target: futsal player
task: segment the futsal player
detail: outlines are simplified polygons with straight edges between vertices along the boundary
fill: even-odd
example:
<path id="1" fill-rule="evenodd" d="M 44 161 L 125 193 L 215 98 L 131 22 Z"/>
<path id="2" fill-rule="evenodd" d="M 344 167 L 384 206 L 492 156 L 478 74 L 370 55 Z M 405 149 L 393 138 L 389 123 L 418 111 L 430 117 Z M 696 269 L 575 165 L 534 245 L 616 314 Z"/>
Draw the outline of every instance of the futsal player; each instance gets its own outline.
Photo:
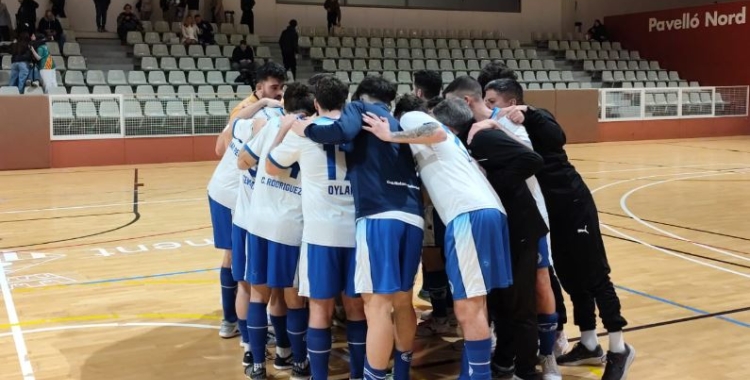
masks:
<path id="1" fill-rule="evenodd" d="M 301 190 L 298 165 L 293 165 L 277 176 L 267 174 L 268 153 L 273 145 L 278 144 L 297 117 L 314 114 L 313 95 L 306 84 L 293 83 L 288 85 L 283 98 L 287 116 L 269 119 L 262 131 L 245 146 L 237 164 L 243 169 L 257 165 L 256 181 L 250 205 L 251 217 L 247 222 L 247 243 L 248 260 L 245 278 L 251 285 L 250 302 L 248 312 L 248 325 L 253 362 L 244 372 L 251 380 L 266 379 L 265 354 L 267 328 L 266 309 L 270 306 L 271 321 L 277 336 L 277 351 L 274 367 L 278 369 L 291 369 L 291 379 L 304 380 L 310 378 L 305 337 L 308 325 L 308 310 L 304 300 L 295 288 L 302 233 Z M 278 302 L 270 304 L 272 288 L 279 296 Z"/>
<path id="2" fill-rule="evenodd" d="M 607 363 L 602 380 L 618 380 L 626 378 L 630 366 L 635 358 L 635 349 L 624 341 L 622 329 L 627 323 L 621 313 L 621 305 L 609 275 L 611 271 L 607 258 L 599 226 L 598 212 L 592 195 L 582 178 L 570 162 L 564 149 L 566 140 L 564 131 L 551 114 L 545 111 L 524 105 L 523 90 L 519 83 L 511 79 L 502 79 L 488 84 L 486 98 L 497 106 L 508 108 L 507 112 L 523 111 L 523 120 L 535 149 L 544 159 L 544 166 L 538 176 L 549 209 L 552 234 L 552 253 L 561 283 L 570 296 L 574 307 L 574 321 L 581 331 L 581 339 L 570 352 L 557 358 L 560 365 L 581 365 Z M 605 357 L 596 334 L 596 308 L 609 335 L 609 350 Z"/>
<path id="3" fill-rule="evenodd" d="M 326 380 L 329 374 L 329 360 L 332 343 L 331 324 L 336 297 L 343 292 L 343 304 L 346 311 L 346 331 L 350 357 L 350 379 L 363 379 L 365 344 L 367 329 L 362 299 L 354 293 L 355 243 L 355 214 L 354 201 L 343 150 L 337 145 L 322 145 L 292 133 L 288 133 L 282 142 L 268 153 L 267 172 L 271 175 L 277 175 L 297 162 L 301 170 L 302 208 L 304 221 L 299 269 L 299 295 L 309 298 L 310 314 L 307 342 L 312 378 Z M 348 96 L 348 86 L 332 75 L 315 80 L 314 92 L 317 114 L 312 122 L 318 125 L 328 125 L 339 119 Z"/>
<path id="4" fill-rule="evenodd" d="M 526 285 L 520 285 L 522 280 L 528 277 L 534 278 L 531 284 L 536 296 L 534 305 L 536 321 L 526 321 L 523 326 L 536 326 L 544 380 L 561 380 L 562 376 L 553 354 L 557 328 L 557 315 L 555 311 L 555 298 L 549 281 L 550 277 L 547 269 L 550 265 L 547 233 L 538 241 L 535 267 L 536 272 L 530 273 L 531 268 L 525 266 L 518 269 L 525 274 L 517 283 L 516 290 L 526 294 Z M 476 121 L 494 120 L 503 122 L 503 127 L 522 143 L 531 148 L 528 134 L 522 125 L 514 124 L 500 117 L 500 110 L 487 108 L 481 97 L 481 88 L 478 82 L 470 77 L 466 76 L 458 78 L 446 88 L 446 97 L 461 99 L 467 103 Z M 507 323 L 496 323 L 496 331 L 498 331 L 498 345 L 500 349 L 496 350 L 495 363 L 499 372 L 510 371 L 511 352 L 506 350 L 509 345 L 505 342 L 518 341 L 519 338 L 513 339 L 514 333 Z M 541 216 L 548 226 L 545 202 L 536 177 L 527 178 L 527 184 Z M 536 338 L 533 345 L 529 343 L 518 346 L 523 352 L 515 352 L 517 358 L 516 363 L 524 373 L 531 371 L 532 365 L 531 358 L 532 346 L 536 346 Z M 525 304 L 523 308 L 527 311 L 531 305 Z M 532 337 L 523 337 L 524 342 Z"/>
<path id="5" fill-rule="evenodd" d="M 490 364 L 492 345 L 487 311 L 486 296 L 491 289 L 506 288 L 512 284 L 510 251 L 507 222 L 504 210 L 489 184 L 461 142 L 439 122 L 426 113 L 426 104 L 416 97 L 407 95 L 398 100 L 400 110 L 409 111 L 399 117 L 402 131 L 392 132 L 387 118 L 368 114 L 362 117 L 366 124 L 365 129 L 388 143 L 409 144 L 419 169 L 419 175 L 430 196 L 441 219 L 448 221 L 445 236 L 446 257 L 449 281 L 453 291 L 455 312 L 463 331 L 464 339 L 464 356 L 469 368 L 461 377 L 473 380 L 491 380 Z"/>
<path id="6" fill-rule="evenodd" d="M 345 107 L 339 120 L 326 125 L 319 125 L 307 121 L 298 123 L 294 130 L 321 144 L 345 144 L 347 166 L 355 203 L 356 220 L 356 254 L 355 291 L 363 296 L 368 326 L 366 345 L 365 380 L 384 380 L 395 340 L 393 376 L 397 380 L 410 379 L 409 375 L 416 325 L 416 317 L 412 302 L 412 291 L 419 262 L 423 237 L 423 211 L 420 186 L 411 153 L 407 145 L 393 146 L 362 130 L 362 114 L 368 112 L 387 118 L 392 131 L 400 131 L 399 122 L 389 113 L 389 104 L 396 98 L 396 86 L 381 76 L 368 76 L 359 84 L 351 102 Z"/>

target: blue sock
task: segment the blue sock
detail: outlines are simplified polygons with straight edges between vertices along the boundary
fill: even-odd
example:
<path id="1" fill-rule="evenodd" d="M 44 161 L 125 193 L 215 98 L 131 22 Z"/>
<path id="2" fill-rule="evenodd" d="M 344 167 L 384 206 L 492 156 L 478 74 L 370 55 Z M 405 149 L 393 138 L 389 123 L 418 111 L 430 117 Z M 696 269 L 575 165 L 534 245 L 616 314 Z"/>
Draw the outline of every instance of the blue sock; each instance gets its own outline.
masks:
<path id="1" fill-rule="evenodd" d="M 465 355 L 470 369 L 469 371 L 471 380 L 491 380 L 491 374 L 490 364 L 491 358 L 491 338 L 478 341 L 465 341 L 464 346 Z"/>
<path id="2" fill-rule="evenodd" d="M 461 363 L 459 375 L 458 380 L 469 380 L 470 378 L 468 374 L 469 372 L 469 366 L 467 353 L 465 348 L 462 352 L 461 359 Z"/>
<path id="3" fill-rule="evenodd" d="M 365 366 L 366 346 L 367 324 L 365 320 L 359 321 L 355 321 L 347 320 L 346 330 L 348 345 L 350 353 L 350 378 L 355 379 L 363 378 L 364 364 Z"/>
<path id="4" fill-rule="evenodd" d="M 249 341 L 255 364 L 265 364 L 266 340 L 268 330 L 266 312 L 267 304 L 261 303 L 249 302 L 247 323 L 249 336 Z"/>
<path id="5" fill-rule="evenodd" d="M 402 352 L 396 349 L 393 356 L 394 357 L 393 376 L 394 380 L 405 380 L 410 379 L 410 371 L 412 356 L 412 352 Z"/>
<path id="6" fill-rule="evenodd" d="M 236 294 L 238 283 L 232 278 L 231 268 L 222 267 L 220 270 L 220 277 L 223 313 L 223 319 L 234 324 L 238 319 L 235 306 Z"/>
<path id="7" fill-rule="evenodd" d="M 367 360 L 365 360 L 364 375 L 364 380 L 384 380 L 387 375 L 387 369 L 376 369 L 372 368 Z"/>
<path id="8" fill-rule="evenodd" d="M 323 329 L 318 329 L 310 327 L 307 334 L 307 342 L 311 373 L 313 379 L 328 379 L 329 372 L 328 368 L 331 348 L 332 347 L 331 332 L 331 328 Z"/>
<path id="9" fill-rule="evenodd" d="M 305 308 L 299 309 L 288 309 L 287 318 L 287 330 L 292 349 L 293 359 L 294 363 L 304 363 L 307 356 L 307 349 L 306 336 L 308 328 L 309 309 Z"/>
<path id="10" fill-rule="evenodd" d="M 558 318 L 558 313 L 553 313 L 551 314 L 538 314 L 538 331 L 540 343 L 539 347 L 540 355 L 545 356 L 552 355 L 557 332 Z"/>
<path id="11" fill-rule="evenodd" d="M 287 316 L 276 316 L 270 315 L 271 324 L 274 328 L 275 335 L 276 339 L 276 346 L 282 348 L 290 348 L 291 346 L 287 332 Z"/>
<path id="12" fill-rule="evenodd" d="M 426 272 L 425 277 L 425 285 L 430 295 L 430 300 L 433 308 L 432 317 L 445 318 L 448 314 L 448 281 L 446 271 L 442 270 L 443 271 Z"/>
<path id="13" fill-rule="evenodd" d="M 239 328 L 241 335 L 242 343 L 249 343 L 249 334 L 247 320 L 239 319 L 238 320 Z"/>

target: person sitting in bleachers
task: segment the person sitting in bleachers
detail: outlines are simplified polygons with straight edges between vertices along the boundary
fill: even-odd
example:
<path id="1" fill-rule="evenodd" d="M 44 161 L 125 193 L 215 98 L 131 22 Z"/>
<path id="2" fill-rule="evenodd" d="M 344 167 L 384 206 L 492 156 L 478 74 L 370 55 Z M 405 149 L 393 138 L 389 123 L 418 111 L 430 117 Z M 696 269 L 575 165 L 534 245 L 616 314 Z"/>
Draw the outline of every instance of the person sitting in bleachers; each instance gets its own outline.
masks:
<path id="1" fill-rule="evenodd" d="M 254 53 L 252 48 L 248 46 L 246 41 L 242 40 L 239 46 L 235 47 L 231 59 L 232 69 L 239 71 L 241 67 L 246 66 L 252 66 L 254 61 Z"/>
<path id="2" fill-rule="evenodd" d="M 587 35 L 589 40 L 593 40 L 603 42 L 608 40 L 608 34 L 606 28 L 601 21 L 597 19 L 592 27 L 588 31 Z"/>
<path id="3" fill-rule="evenodd" d="M 132 7 L 130 4 L 126 4 L 123 9 L 123 12 L 118 16 L 117 21 L 117 32 L 119 37 L 124 44 L 125 44 L 128 32 L 135 31 L 142 31 L 142 25 L 140 21 L 136 15 L 132 11 Z"/>
<path id="4" fill-rule="evenodd" d="M 56 41 L 58 44 L 61 51 L 65 42 L 65 37 L 62 26 L 60 22 L 51 10 L 47 10 L 44 17 L 40 21 L 37 29 L 39 33 L 44 33 L 47 41 Z"/>
<path id="5" fill-rule="evenodd" d="M 46 36 L 40 32 L 35 35 L 32 35 L 31 52 L 34 58 L 34 66 L 31 70 L 32 85 L 38 86 L 40 78 L 45 91 L 43 92 L 48 93 L 51 88 L 57 87 L 57 83 L 55 69 L 55 64 L 50 54 L 47 44 Z"/>
<path id="6" fill-rule="evenodd" d="M 195 21 L 197 28 L 198 40 L 203 46 L 216 44 L 214 37 L 214 32 L 213 28 L 209 22 L 202 19 L 201 15 L 195 15 Z"/>
<path id="7" fill-rule="evenodd" d="M 198 43 L 198 28 L 193 17 L 191 16 L 187 16 L 184 21 L 182 27 L 182 43 L 186 46 Z"/>

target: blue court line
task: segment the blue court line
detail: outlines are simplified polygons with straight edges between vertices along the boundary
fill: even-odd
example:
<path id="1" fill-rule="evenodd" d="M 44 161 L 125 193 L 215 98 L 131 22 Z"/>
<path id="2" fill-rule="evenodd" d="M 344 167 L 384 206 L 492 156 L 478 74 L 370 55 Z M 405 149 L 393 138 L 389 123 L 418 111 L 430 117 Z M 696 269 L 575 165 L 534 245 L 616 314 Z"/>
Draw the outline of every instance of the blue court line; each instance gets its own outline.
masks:
<path id="1" fill-rule="evenodd" d="M 185 271 L 173 272 L 157 274 L 129 277 L 125 277 L 109 279 L 98 280 L 85 282 L 66 284 L 71 286 L 76 285 L 87 285 L 107 283 L 111 283 L 128 281 L 145 279 L 152 278 L 156 278 L 174 276 L 215 271 L 219 270 L 219 268 L 210 268 L 206 269 L 201 269 Z"/>
<path id="2" fill-rule="evenodd" d="M 712 313 L 699 309 L 668 300 L 660 297 L 636 290 L 621 286 L 615 285 L 616 288 L 630 293 L 644 297 L 663 303 L 687 310 L 700 315 L 707 315 Z M 750 324 L 731 318 L 724 316 L 715 316 L 714 318 L 722 320 L 736 325 L 741 327 L 750 328 Z"/>

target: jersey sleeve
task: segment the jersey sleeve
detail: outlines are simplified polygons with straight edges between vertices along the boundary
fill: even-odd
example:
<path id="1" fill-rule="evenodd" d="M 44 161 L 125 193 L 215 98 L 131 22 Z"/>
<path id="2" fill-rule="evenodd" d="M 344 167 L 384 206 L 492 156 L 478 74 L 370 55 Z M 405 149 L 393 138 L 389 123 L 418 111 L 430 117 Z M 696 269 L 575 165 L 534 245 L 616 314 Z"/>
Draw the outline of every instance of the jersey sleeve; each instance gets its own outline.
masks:
<path id="1" fill-rule="evenodd" d="M 276 166 L 282 169 L 289 169 L 293 164 L 299 160 L 301 149 L 300 143 L 305 140 L 293 133 L 287 133 L 287 134 L 281 143 L 269 152 L 268 159 Z"/>
<path id="2" fill-rule="evenodd" d="M 259 161 L 261 156 L 263 147 L 266 139 L 269 134 L 270 129 L 267 125 L 262 129 L 260 133 L 256 136 L 244 146 L 244 150 L 248 152 L 254 159 Z"/>
<path id="3" fill-rule="evenodd" d="M 436 124 L 440 124 L 438 121 L 421 112 L 408 112 L 402 116 L 399 122 L 400 127 L 405 131 L 412 130 L 416 129 L 426 124 L 434 123 Z"/>
<path id="4" fill-rule="evenodd" d="M 312 124 L 305 129 L 305 135 L 313 141 L 322 144 L 331 144 L 338 145 L 345 144 L 352 141 L 362 129 L 362 115 L 364 112 L 364 105 L 360 102 L 356 101 L 348 104 L 344 109 L 340 118 L 332 123 L 327 125 L 322 125 Z"/>
<path id="5" fill-rule="evenodd" d="M 501 173 L 510 180 L 524 180 L 535 174 L 543 166 L 543 160 L 539 155 L 529 148 L 509 137 L 503 131 L 495 130 L 487 130 L 477 133 L 469 147 L 473 155 L 477 161 L 488 173 L 491 172 Z"/>

